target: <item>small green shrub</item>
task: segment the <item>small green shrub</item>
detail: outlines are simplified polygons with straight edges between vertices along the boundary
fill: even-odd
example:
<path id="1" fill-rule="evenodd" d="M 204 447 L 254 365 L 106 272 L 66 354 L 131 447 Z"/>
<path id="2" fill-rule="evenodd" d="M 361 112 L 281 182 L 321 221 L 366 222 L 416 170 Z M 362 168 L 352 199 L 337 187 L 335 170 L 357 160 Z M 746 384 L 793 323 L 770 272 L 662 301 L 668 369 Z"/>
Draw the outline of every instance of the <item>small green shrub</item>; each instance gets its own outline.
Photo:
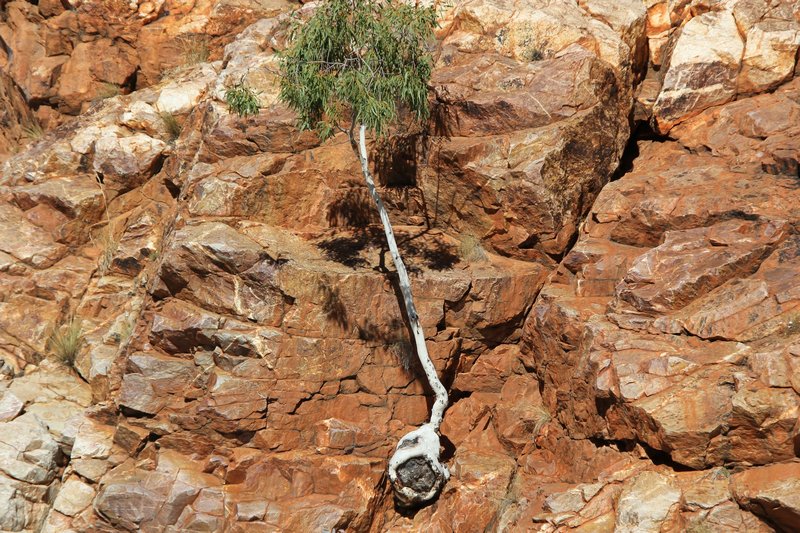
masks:
<path id="1" fill-rule="evenodd" d="M 56 359 L 67 366 L 73 367 L 77 356 L 84 341 L 81 322 L 73 317 L 65 324 L 54 331 L 49 340 L 48 345 L 49 349 Z"/>
<path id="2" fill-rule="evenodd" d="M 179 137 L 182 130 L 182 125 L 178 121 L 176 117 L 170 112 L 166 111 L 160 113 L 160 116 L 163 122 L 171 141 L 175 140 Z"/>
<path id="3" fill-rule="evenodd" d="M 487 260 L 487 255 L 481 244 L 481 241 L 475 235 L 467 233 L 461 236 L 460 240 L 459 251 L 461 257 L 464 261 L 471 262 L 478 262 Z"/>
<path id="4" fill-rule="evenodd" d="M 260 104 L 258 98 L 258 94 L 251 88 L 242 79 L 232 87 L 226 90 L 225 97 L 227 103 L 232 111 L 237 113 L 241 117 L 258 114 L 260 108 Z"/>

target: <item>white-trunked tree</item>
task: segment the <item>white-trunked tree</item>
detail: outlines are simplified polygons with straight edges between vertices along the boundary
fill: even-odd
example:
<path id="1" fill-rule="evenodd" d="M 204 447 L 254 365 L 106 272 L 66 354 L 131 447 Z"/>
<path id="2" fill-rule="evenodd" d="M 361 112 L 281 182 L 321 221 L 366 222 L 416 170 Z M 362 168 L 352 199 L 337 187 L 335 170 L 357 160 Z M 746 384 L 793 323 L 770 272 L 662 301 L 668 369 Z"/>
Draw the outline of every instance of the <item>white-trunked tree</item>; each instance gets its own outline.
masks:
<path id="1" fill-rule="evenodd" d="M 346 133 L 361 167 L 369 192 L 378 210 L 397 275 L 418 357 L 435 397 L 429 422 L 401 438 L 389 462 L 388 471 L 397 502 L 403 506 L 419 505 L 434 499 L 449 478 L 449 471 L 440 461 L 439 427 L 448 401 L 447 391 L 439 379 L 429 356 L 412 295 L 409 277 L 398 249 L 389 217 L 370 173 L 366 143 L 367 131 L 379 138 L 386 134 L 390 125 L 397 120 L 400 108 L 405 108 L 416 121 L 424 121 L 429 117 L 428 86 L 433 61 L 429 51 L 436 22 L 436 8 L 408 4 L 400 0 L 323 0 L 306 22 L 295 20 L 290 34 L 288 48 L 281 53 L 281 75 L 280 98 L 297 113 L 299 128 L 314 130 L 324 139 L 339 131 Z"/>

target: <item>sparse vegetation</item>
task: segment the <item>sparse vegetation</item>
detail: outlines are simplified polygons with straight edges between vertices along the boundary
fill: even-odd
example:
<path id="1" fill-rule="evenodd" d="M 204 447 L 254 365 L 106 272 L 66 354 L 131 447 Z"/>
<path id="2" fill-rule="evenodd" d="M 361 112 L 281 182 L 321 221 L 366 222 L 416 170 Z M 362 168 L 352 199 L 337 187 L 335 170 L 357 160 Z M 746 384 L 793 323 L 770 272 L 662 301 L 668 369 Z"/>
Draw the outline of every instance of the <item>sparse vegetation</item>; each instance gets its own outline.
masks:
<path id="1" fill-rule="evenodd" d="M 118 248 L 119 244 L 113 233 L 113 228 L 109 225 L 100 235 L 97 244 L 100 249 L 102 254 L 99 263 L 99 271 L 101 275 L 107 272 L 111 265 L 115 254 Z"/>
<path id="2" fill-rule="evenodd" d="M 481 241 L 474 234 L 466 233 L 460 237 L 459 251 L 460 257 L 467 262 L 479 262 L 487 260 L 487 255 L 481 244 Z"/>
<path id="3" fill-rule="evenodd" d="M 525 36 L 521 43 L 522 49 L 521 55 L 523 59 L 533 62 L 546 59 L 550 56 L 549 47 L 549 40 L 538 35 L 532 33 L 526 36 Z"/>
<path id="4" fill-rule="evenodd" d="M 210 49 L 208 37 L 204 35 L 191 34 L 191 35 L 182 36 L 179 40 L 184 66 L 192 66 L 209 61 L 210 56 Z"/>
<path id="5" fill-rule="evenodd" d="M 27 138 L 31 140 L 37 140 L 44 136 L 44 130 L 38 122 L 32 122 L 22 127 L 23 135 Z"/>
<path id="6" fill-rule="evenodd" d="M 538 406 L 534 408 L 534 434 L 538 435 L 547 423 L 548 424 L 552 420 L 552 416 L 548 410 L 542 406 Z"/>
<path id="7" fill-rule="evenodd" d="M 368 132 L 381 139 L 403 115 L 422 123 L 429 118 L 428 84 L 433 66 L 431 51 L 437 19 L 436 8 L 397 0 L 327 0 L 320 3 L 307 21 L 297 18 L 290 31 L 288 46 L 280 55 L 280 99 L 297 113 L 299 129 L 315 130 L 323 141 L 340 131 L 347 135 L 355 155 L 359 160 L 368 191 L 378 211 L 397 276 L 398 283 L 420 364 L 435 395 L 429 422 L 402 437 L 389 462 L 388 475 L 398 504 L 405 507 L 418 506 L 433 499 L 449 479 L 449 470 L 441 463 L 439 429 L 448 400 L 448 395 L 428 354 L 425 337 L 414 302 L 408 272 L 400 254 L 388 214 L 377 190 L 369 165 L 366 136 Z M 432 475 L 420 480 L 412 465 L 426 462 Z"/>
<path id="8" fill-rule="evenodd" d="M 83 344 L 84 340 L 81 321 L 73 317 L 65 324 L 55 330 L 48 341 L 48 347 L 50 351 L 57 360 L 66 366 L 73 367 L 77 356 Z"/>
<path id="9" fill-rule="evenodd" d="M 160 115 L 168 134 L 171 141 L 175 140 L 179 137 L 182 130 L 182 126 L 172 112 L 164 111 L 159 114 Z"/>
<path id="10" fill-rule="evenodd" d="M 228 88 L 225 93 L 225 99 L 231 110 L 236 113 L 241 117 L 258 114 L 260 106 L 258 94 L 242 79 L 232 87 Z"/>
<path id="11" fill-rule="evenodd" d="M 116 84 L 112 83 L 103 83 L 98 89 L 95 96 L 95 101 L 99 101 L 115 97 L 120 95 L 122 91 L 120 86 Z"/>

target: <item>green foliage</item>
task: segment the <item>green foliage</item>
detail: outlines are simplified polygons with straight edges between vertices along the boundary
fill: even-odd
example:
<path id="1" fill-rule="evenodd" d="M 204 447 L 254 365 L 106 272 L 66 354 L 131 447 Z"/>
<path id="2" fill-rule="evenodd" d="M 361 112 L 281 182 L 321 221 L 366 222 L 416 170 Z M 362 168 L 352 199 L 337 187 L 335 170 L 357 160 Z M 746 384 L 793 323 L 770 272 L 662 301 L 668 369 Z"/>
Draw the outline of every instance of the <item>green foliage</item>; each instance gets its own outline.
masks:
<path id="1" fill-rule="evenodd" d="M 232 110 L 242 117 L 249 115 L 254 115 L 258 114 L 260 106 L 257 93 L 245 83 L 243 79 L 232 87 L 227 89 L 225 95 L 226 101 Z"/>
<path id="2" fill-rule="evenodd" d="M 405 105 L 417 120 L 425 120 L 429 114 L 427 93 L 433 62 L 428 46 L 432 39 L 436 21 L 436 12 L 434 7 L 416 7 L 399 0 L 325 0 L 305 24 L 296 19 L 291 29 L 288 48 L 281 53 L 280 62 L 281 81 L 279 97 L 299 115 L 298 126 L 302 129 L 314 129 L 325 139 L 343 124 L 363 124 L 378 136 L 385 134 L 388 125 L 397 119 L 399 105 Z"/>
<path id="3" fill-rule="evenodd" d="M 170 138 L 170 140 L 174 141 L 179 137 L 182 130 L 182 125 L 178 121 L 176 117 L 171 112 L 165 111 L 160 113 L 160 116 Z"/>
<path id="4" fill-rule="evenodd" d="M 73 317 L 64 325 L 54 331 L 49 340 L 48 346 L 53 355 L 61 362 L 70 367 L 74 366 L 75 359 L 84 341 L 81 322 Z"/>

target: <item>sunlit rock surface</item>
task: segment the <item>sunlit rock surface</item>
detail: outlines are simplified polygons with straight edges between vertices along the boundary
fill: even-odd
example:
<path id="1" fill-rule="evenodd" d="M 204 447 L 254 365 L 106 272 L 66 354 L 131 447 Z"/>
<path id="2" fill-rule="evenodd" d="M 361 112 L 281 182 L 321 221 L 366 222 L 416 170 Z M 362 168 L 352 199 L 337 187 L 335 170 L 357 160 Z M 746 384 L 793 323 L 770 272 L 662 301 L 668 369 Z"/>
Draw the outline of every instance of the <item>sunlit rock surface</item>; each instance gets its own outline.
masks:
<path id="1" fill-rule="evenodd" d="M 415 360 L 375 213 L 347 139 L 340 135 L 324 143 L 296 130 L 292 114 L 277 101 L 275 51 L 283 47 L 288 13 L 301 5 L 284 2 L 61 2 L 4 2 L 0 34 L 0 307 L 0 529 L 11 531 L 748 531 L 793 531 L 800 528 L 796 483 L 800 434 L 800 180 L 800 83 L 795 79 L 799 12 L 793 2 L 609 2 L 505 2 L 478 0 L 442 6 L 431 95 L 433 119 L 369 147 L 412 283 L 432 358 L 452 398 L 441 429 L 450 479 L 436 503 L 414 511 L 395 509 L 385 471 L 398 438 L 427 420 L 430 393 Z M 241 119 L 224 102 L 225 88 L 243 80 L 259 92 L 260 115 Z M 81 342 L 69 367 L 54 355 L 53 332 L 72 322 L 80 328 Z"/>

